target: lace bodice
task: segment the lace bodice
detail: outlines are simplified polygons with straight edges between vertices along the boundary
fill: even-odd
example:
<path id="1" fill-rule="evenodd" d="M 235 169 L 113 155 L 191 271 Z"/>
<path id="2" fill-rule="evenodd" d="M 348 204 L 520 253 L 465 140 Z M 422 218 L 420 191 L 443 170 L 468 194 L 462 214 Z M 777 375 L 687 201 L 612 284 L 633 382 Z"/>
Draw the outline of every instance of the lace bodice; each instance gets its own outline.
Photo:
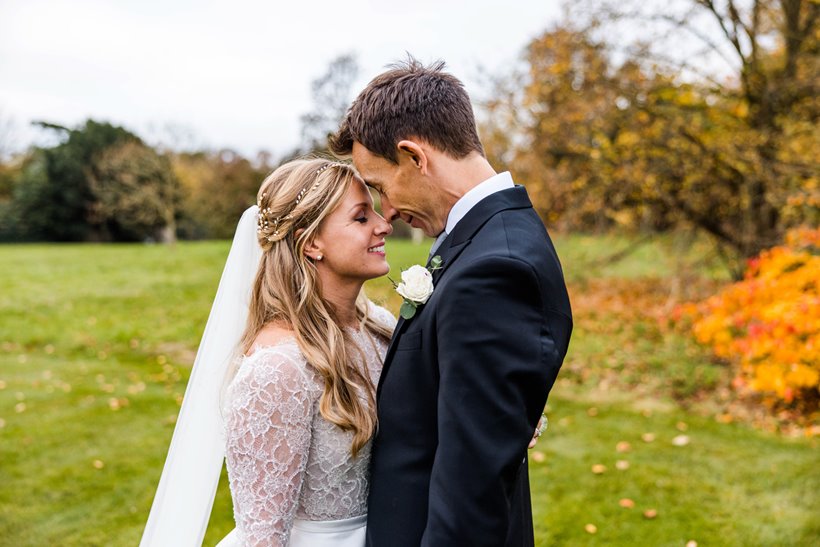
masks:
<path id="1" fill-rule="evenodd" d="M 275 345 L 259 347 L 248 357 L 242 357 L 238 372 L 227 390 L 225 400 L 226 458 L 238 535 L 243 545 L 287 545 L 293 519 L 318 520 L 333 520 L 349 518 L 365 514 L 369 483 L 370 442 L 353 459 L 350 450 L 353 434 L 342 430 L 322 417 L 319 411 L 319 401 L 323 391 L 323 380 L 307 363 L 294 338 L 288 338 Z M 378 336 L 349 329 L 350 336 L 363 352 L 373 386 L 377 385 L 388 343 Z M 393 328 L 396 320 L 386 309 L 373 307 L 371 313 L 376 320 Z"/>

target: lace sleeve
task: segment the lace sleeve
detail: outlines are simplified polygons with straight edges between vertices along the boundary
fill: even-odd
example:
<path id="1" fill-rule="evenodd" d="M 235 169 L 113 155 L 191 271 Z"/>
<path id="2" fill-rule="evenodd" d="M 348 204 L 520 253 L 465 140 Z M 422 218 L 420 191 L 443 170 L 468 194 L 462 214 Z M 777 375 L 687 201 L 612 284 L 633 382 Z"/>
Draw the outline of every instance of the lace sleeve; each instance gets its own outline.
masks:
<path id="1" fill-rule="evenodd" d="M 229 390 L 230 401 L 226 418 L 226 457 L 237 528 L 244 545 L 287 545 L 292 524 L 302 485 L 311 439 L 313 389 L 300 353 L 277 347 L 262 349 L 244 362 Z"/>

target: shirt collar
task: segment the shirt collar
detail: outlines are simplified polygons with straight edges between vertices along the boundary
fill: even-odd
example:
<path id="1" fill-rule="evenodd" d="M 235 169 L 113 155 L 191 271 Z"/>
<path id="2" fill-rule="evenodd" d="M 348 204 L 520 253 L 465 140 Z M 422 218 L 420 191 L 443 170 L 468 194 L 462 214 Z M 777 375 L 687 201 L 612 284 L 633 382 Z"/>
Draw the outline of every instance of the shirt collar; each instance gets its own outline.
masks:
<path id="1" fill-rule="evenodd" d="M 513 188 L 514 184 L 510 173 L 506 171 L 495 175 L 477 185 L 462 196 L 452 207 L 448 215 L 445 230 L 448 234 L 451 233 L 459 221 L 476 205 L 482 200 L 492 194 L 506 189 Z"/>

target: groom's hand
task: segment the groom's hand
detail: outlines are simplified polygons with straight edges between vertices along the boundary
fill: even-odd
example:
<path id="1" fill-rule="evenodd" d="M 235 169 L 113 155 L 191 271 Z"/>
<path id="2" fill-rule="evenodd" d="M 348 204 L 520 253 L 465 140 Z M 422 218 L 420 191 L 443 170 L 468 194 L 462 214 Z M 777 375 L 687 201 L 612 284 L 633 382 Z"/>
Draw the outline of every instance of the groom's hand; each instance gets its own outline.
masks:
<path id="1" fill-rule="evenodd" d="M 547 414 L 541 414 L 541 416 L 538 420 L 538 425 L 535 426 L 535 431 L 532 435 L 532 438 L 526 448 L 535 448 L 535 446 L 538 442 L 538 438 L 542 435 L 547 428 Z"/>
<path id="2" fill-rule="evenodd" d="M 528 449 L 531 449 L 535 447 L 538 441 L 538 439 L 546 428 L 546 417 L 543 413 L 535 429 L 533 436 L 528 445 Z"/>

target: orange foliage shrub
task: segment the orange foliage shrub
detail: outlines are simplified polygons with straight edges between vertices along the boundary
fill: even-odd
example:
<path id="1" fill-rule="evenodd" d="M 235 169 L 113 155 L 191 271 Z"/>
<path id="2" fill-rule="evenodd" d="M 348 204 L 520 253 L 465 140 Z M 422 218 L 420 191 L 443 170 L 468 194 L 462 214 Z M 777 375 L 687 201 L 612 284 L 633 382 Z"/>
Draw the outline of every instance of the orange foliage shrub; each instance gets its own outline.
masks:
<path id="1" fill-rule="evenodd" d="M 689 311 L 693 312 L 693 333 L 700 343 L 710 345 L 717 356 L 741 364 L 741 373 L 736 380 L 737 385 L 748 384 L 754 390 L 773 393 L 789 404 L 797 398 L 816 398 L 820 384 L 820 229 L 803 228 L 789 233 L 785 245 L 767 250 L 751 260 L 744 280 L 730 286 Z"/>

